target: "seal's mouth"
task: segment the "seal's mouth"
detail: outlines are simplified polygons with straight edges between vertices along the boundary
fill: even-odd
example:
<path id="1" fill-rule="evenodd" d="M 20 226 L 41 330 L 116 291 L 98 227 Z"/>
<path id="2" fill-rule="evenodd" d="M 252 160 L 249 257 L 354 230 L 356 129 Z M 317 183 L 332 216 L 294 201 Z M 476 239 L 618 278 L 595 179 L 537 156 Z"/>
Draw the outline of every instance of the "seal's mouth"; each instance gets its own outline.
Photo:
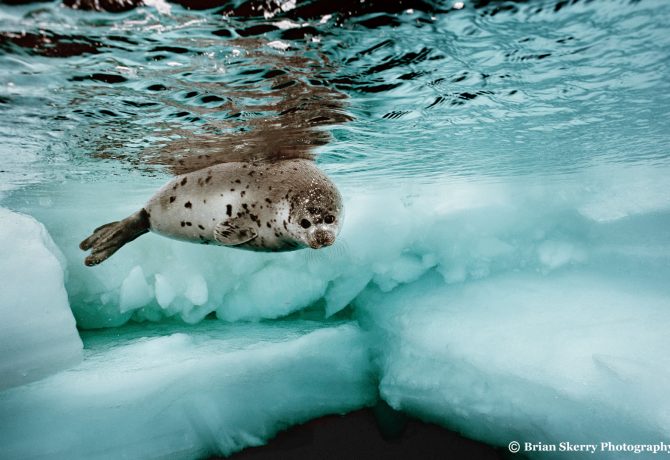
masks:
<path id="1" fill-rule="evenodd" d="M 326 230 L 319 229 L 314 232 L 313 237 L 309 243 L 309 246 L 313 249 L 318 249 L 332 245 L 335 241 L 335 237 L 334 233 Z"/>

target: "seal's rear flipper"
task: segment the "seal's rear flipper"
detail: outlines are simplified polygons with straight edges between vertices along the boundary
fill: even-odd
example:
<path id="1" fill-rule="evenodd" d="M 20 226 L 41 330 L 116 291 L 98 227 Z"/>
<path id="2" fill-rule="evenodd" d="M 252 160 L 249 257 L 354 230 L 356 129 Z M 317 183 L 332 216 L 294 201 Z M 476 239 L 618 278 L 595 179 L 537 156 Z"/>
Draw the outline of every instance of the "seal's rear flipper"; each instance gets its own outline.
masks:
<path id="1" fill-rule="evenodd" d="M 120 221 L 109 223 L 95 229 L 92 235 L 80 243 L 81 250 L 87 250 L 91 249 L 91 253 L 85 260 L 85 265 L 90 266 L 97 265 L 108 258 L 124 245 L 149 231 L 150 226 L 148 213 L 143 209 Z"/>

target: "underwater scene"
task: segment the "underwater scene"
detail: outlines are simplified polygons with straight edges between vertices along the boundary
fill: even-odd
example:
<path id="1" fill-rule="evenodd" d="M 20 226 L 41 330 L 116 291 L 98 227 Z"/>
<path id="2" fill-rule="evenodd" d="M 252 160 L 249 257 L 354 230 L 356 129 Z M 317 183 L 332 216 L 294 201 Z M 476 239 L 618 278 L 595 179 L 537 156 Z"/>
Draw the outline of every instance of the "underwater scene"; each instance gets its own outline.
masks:
<path id="1" fill-rule="evenodd" d="M 269 443 L 287 429 L 324 417 L 372 409 L 384 437 L 402 436 L 402 424 L 413 419 L 474 441 L 470 453 L 423 449 L 418 458 L 649 458 L 670 453 L 670 4 L 665 0 L 400 0 L 48 0 L 0 0 L 0 459 L 204 459 L 228 456 Z M 342 458 L 375 457 L 354 448 Z M 287 451 L 262 458 L 299 458 Z"/>

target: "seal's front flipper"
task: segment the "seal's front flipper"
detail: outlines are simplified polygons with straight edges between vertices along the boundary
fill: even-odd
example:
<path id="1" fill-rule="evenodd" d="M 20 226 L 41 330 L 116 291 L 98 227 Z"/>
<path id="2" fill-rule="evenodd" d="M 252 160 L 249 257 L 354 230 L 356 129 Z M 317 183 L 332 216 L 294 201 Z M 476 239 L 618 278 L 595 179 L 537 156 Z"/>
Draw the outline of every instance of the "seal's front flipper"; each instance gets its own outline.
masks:
<path id="1" fill-rule="evenodd" d="M 216 225 L 214 231 L 214 236 L 217 241 L 223 245 L 232 246 L 243 244 L 257 237 L 258 234 L 254 228 L 250 225 L 249 220 L 244 216 L 222 221 Z"/>
<path id="2" fill-rule="evenodd" d="M 92 235 L 80 243 L 81 250 L 87 250 L 91 249 L 91 253 L 85 260 L 85 265 L 90 266 L 97 265 L 108 258 L 124 245 L 149 231 L 150 226 L 148 213 L 143 209 L 121 221 L 109 223 L 97 228 Z"/>

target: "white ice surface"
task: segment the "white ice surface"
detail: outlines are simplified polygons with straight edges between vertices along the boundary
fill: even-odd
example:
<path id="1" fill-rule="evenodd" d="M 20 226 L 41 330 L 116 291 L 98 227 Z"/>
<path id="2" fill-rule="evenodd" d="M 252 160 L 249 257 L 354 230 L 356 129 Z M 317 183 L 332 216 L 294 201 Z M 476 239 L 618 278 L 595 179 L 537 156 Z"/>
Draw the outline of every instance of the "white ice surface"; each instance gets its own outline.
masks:
<path id="1" fill-rule="evenodd" d="M 243 322 L 274 319 L 305 309 L 331 316 L 352 303 L 371 341 L 353 340 L 341 346 L 312 344 L 294 349 L 295 361 L 271 374 L 282 386 L 257 388 L 259 366 L 245 364 L 272 357 L 287 344 L 269 341 L 260 354 L 242 356 L 227 368 L 247 372 L 248 393 L 262 395 L 239 406 L 251 408 L 254 420 L 283 420 L 291 424 L 320 414 L 319 399 L 328 395 L 337 372 L 315 381 L 309 363 L 339 362 L 372 346 L 381 380 L 381 394 L 393 405 L 490 443 L 505 446 L 509 441 L 632 442 L 660 441 L 670 428 L 667 361 L 670 296 L 670 196 L 664 193 L 670 171 L 660 166 L 611 165 L 585 170 L 570 176 L 502 178 L 495 180 L 451 180 L 425 185 L 396 184 L 395 189 L 342 188 L 346 204 L 345 226 L 338 243 L 330 249 L 279 254 L 265 254 L 179 242 L 148 234 L 131 243 L 99 267 L 86 268 L 78 244 L 96 226 L 134 213 L 162 182 L 141 177 L 141 184 L 47 184 L 11 194 L 7 205 L 31 213 L 46 225 L 67 259 L 67 290 L 78 325 L 85 328 L 116 326 L 132 320 L 144 321 L 139 330 L 150 331 L 168 319 L 199 325 L 210 312 L 225 321 L 212 323 L 245 334 L 257 327 Z M 159 382 L 178 371 L 164 364 L 190 347 L 191 332 L 148 340 L 155 352 L 137 357 L 110 337 L 77 368 L 30 385 L 0 393 L 22 428 L 7 435 L 27 443 L 29 427 L 36 426 L 45 445 L 59 445 L 57 440 L 92 423 L 87 407 L 122 407 L 119 420 L 127 421 L 131 434 L 121 429 L 102 444 L 91 434 L 71 441 L 92 455 L 131 452 L 122 436 L 128 436 L 139 453 L 154 451 L 201 453 L 225 451 L 222 430 L 205 439 L 198 428 L 182 442 L 167 445 L 159 433 L 178 430 L 174 414 L 161 421 L 154 433 L 146 416 L 161 410 L 160 398 L 197 398 L 203 387 Z M 189 406 L 201 422 L 224 420 L 229 428 L 241 422 L 234 413 L 204 405 Z M 219 376 L 219 363 L 196 346 L 184 361 L 205 375 Z M 371 400 L 355 388 L 327 410 L 351 410 Z M 274 428 L 251 429 L 253 436 L 236 438 L 236 446 L 251 445 L 274 434 Z M 59 413 L 82 415 L 42 425 L 38 416 L 54 403 Z M 295 405 L 281 406 L 266 419 L 266 389 Z M 134 382 L 116 394 L 106 383 L 116 372 Z M 350 368 L 352 379 L 369 382 L 372 371 L 368 364 Z M 57 395 L 71 384 L 86 397 L 78 401 L 73 392 L 56 404 Z M 102 391 L 89 398 L 75 382 L 86 374 L 91 391 Z M 305 384 L 316 381 L 314 399 L 298 399 Z M 299 406 L 305 418 L 291 416 Z"/>
<path id="2" fill-rule="evenodd" d="M 605 256 L 634 259 L 643 252 L 668 255 L 666 241 L 653 217 L 670 210 L 670 195 L 661 193 L 669 170 L 639 166 L 626 168 L 593 168 L 576 176 L 514 179 L 484 182 L 453 180 L 431 185 L 399 186 L 392 190 L 343 188 L 346 209 L 344 229 L 335 247 L 278 254 L 259 253 L 173 241 L 150 233 L 130 243 L 102 265 L 93 268 L 85 267 L 78 243 L 97 226 L 136 212 L 164 180 L 143 178 L 142 188 L 128 184 L 57 184 L 30 191 L 36 196 L 15 195 L 16 205 L 45 223 L 67 259 L 70 275 L 67 286 L 74 314 L 80 327 L 89 328 L 122 325 L 130 319 L 158 321 L 172 316 L 193 324 L 212 312 L 225 321 L 270 319 L 283 316 L 320 302 L 329 316 L 347 306 L 369 282 L 386 292 L 413 281 L 435 267 L 448 283 L 463 283 L 516 269 L 547 273 L 570 265 L 602 264 Z M 640 222 L 623 239 L 617 227 L 631 221 Z"/>
<path id="3" fill-rule="evenodd" d="M 656 443 L 666 440 L 670 427 L 670 358 L 666 352 L 670 347 L 670 286 L 622 276 L 606 277 L 581 270 L 566 270 L 548 277 L 538 274 L 506 274 L 467 284 L 445 285 L 437 273 L 428 274 L 421 281 L 387 294 L 372 288 L 357 300 L 358 308 L 365 313 L 367 328 L 375 334 L 375 345 L 381 364 L 380 395 L 393 407 L 457 430 L 470 437 L 505 447 L 512 441 L 555 444 L 560 442 L 583 443 Z M 596 456 L 609 458 L 630 457 L 630 453 L 599 452 Z M 556 458 L 566 458 L 566 452 L 556 452 Z"/>
<path id="4" fill-rule="evenodd" d="M 191 459 L 232 453 L 245 447 L 262 444 L 280 430 L 325 414 L 342 413 L 372 404 L 376 397 L 376 385 L 364 336 L 355 325 L 341 323 L 321 324 L 303 321 L 228 326 L 210 319 L 196 326 L 142 325 L 112 331 L 84 334 L 86 345 L 85 360 L 78 366 L 40 381 L 0 392 L 0 444 L 3 458 L 132 459 Z"/>
<path id="5" fill-rule="evenodd" d="M 82 344 L 75 326 L 75 321 L 69 306 L 64 284 L 64 258 L 50 237 L 44 226 L 31 217 L 0 208 L 0 390 L 6 388 L 35 380 L 78 363 L 81 359 Z"/>

